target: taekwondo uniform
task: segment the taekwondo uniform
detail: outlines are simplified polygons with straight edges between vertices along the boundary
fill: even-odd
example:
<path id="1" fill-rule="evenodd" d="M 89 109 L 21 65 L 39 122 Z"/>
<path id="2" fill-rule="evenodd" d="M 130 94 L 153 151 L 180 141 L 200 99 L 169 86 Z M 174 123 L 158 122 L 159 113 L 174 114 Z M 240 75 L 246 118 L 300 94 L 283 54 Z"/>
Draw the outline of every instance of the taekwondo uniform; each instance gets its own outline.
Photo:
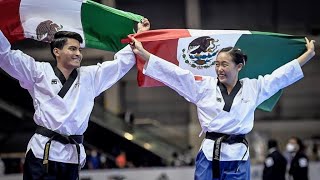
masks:
<path id="1" fill-rule="evenodd" d="M 33 119 L 39 127 L 28 143 L 27 152 L 32 154 L 37 158 L 66 163 L 79 164 L 84 165 L 86 156 L 84 148 L 81 142 L 83 134 L 87 128 L 90 115 L 93 108 L 95 97 L 113 85 L 129 71 L 135 65 L 135 57 L 129 45 L 118 52 L 115 56 L 115 60 L 105 62 L 90 66 L 83 66 L 74 70 L 66 81 L 61 71 L 47 62 L 37 62 L 31 57 L 18 50 L 11 50 L 11 46 L 0 30 L 0 67 L 11 76 L 18 80 L 21 86 L 28 90 L 32 98 L 35 111 Z M 47 129 L 51 130 L 52 135 L 59 134 L 65 136 L 71 136 L 80 137 L 80 142 L 70 142 L 63 143 L 63 141 L 51 139 L 44 133 Z M 50 148 L 48 158 L 44 152 L 45 145 L 50 141 Z"/>
<path id="2" fill-rule="evenodd" d="M 257 106 L 283 88 L 295 82 L 303 77 L 303 72 L 297 60 L 294 60 L 277 69 L 271 75 L 260 76 L 256 79 L 252 79 L 246 78 L 240 79 L 232 92 L 228 95 L 224 86 L 219 83 L 217 78 L 206 76 L 196 76 L 189 71 L 182 69 L 175 65 L 156 56 L 151 55 L 143 70 L 144 74 L 153 78 L 163 83 L 176 91 L 187 100 L 197 106 L 198 119 L 202 129 L 202 133 L 206 133 L 206 137 L 203 141 L 199 152 L 196 159 L 196 163 L 195 180 L 222 179 L 250 179 L 250 168 L 248 144 L 246 142 L 244 136 L 252 130 L 254 121 L 254 112 Z"/>

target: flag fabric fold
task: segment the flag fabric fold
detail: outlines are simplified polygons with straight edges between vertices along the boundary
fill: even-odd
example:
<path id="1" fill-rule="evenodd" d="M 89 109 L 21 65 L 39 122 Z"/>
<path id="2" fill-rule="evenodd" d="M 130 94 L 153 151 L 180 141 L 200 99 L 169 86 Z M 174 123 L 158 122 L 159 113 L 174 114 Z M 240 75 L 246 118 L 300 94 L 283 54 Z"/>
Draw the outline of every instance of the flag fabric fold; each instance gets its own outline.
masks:
<path id="1" fill-rule="evenodd" d="M 185 29 L 162 29 L 158 30 L 152 30 L 136 34 L 129 35 L 129 37 L 134 37 L 141 42 L 146 50 L 160 57 L 177 65 L 182 68 L 190 70 L 194 75 L 203 75 L 216 77 L 214 66 L 214 61 L 219 50 L 225 47 L 231 46 L 239 48 L 248 56 L 248 60 L 244 68 L 240 71 L 239 78 L 247 77 L 252 78 L 256 78 L 260 75 L 270 74 L 274 70 L 284 64 L 296 58 L 305 51 L 305 41 L 304 37 L 285 34 L 266 32 L 239 30 L 207 30 Z M 137 65 L 138 73 L 137 78 L 139 87 L 148 87 L 163 86 L 163 84 L 149 77 L 143 75 L 142 70 L 144 65 L 144 61 L 137 57 Z M 258 106 L 260 110 L 271 111 L 281 96 L 282 90 Z M 124 43 L 130 42 L 129 38 L 121 40 Z"/>
<path id="2" fill-rule="evenodd" d="M 129 34 L 134 33 L 135 24 L 140 21 L 143 17 L 139 15 L 123 11 L 94 2 L 90 0 L 0 0 L 0 29 L 11 43 L 27 38 L 31 38 L 40 41 L 48 42 L 51 41 L 55 32 L 64 30 L 78 32 L 83 38 L 85 42 L 81 45 L 85 47 L 106 50 L 115 52 L 126 46 L 120 42 L 124 38 Z"/>

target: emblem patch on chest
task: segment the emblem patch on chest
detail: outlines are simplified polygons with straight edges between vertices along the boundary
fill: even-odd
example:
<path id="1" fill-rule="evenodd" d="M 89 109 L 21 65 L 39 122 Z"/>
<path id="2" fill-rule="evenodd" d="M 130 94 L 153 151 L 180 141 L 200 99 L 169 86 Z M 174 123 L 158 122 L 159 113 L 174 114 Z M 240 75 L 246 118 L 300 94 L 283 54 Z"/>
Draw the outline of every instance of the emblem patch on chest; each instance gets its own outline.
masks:
<path id="1" fill-rule="evenodd" d="M 240 100 L 244 103 L 248 103 L 250 101 L 243 98 Z"/>
<path id="2" fill-rule="evenodd" d="M 216 101 L 217 99 L 217 102 L 221 102 L 223 100 L 221 98 L 217 97 Z"/>
<path id="3" fill-rule="evenodd" d="M 58 80 L 56 79 L 52 79 L 51 84 L 57 84 Z"/>

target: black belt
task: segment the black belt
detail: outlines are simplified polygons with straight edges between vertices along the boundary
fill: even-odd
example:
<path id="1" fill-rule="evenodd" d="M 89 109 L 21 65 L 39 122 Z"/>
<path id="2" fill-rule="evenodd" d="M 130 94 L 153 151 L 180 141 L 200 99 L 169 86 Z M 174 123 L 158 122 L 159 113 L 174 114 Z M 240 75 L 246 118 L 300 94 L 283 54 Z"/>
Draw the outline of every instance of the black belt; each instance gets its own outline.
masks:
<path id="1" fill-rule="evenodd" d="M 221 143 L 224 142 L 230 144 L 239 143 L 243 143 L 247 148 L 245 153 L 242 158 L 242 161 L 245 156 L 248 150 L 248 143 L 246 139 L 245 140 L 245 135 L 229 135 L 220 133 L 210 132 L 206 132 L 206 134 L 205 138 L 208 139 L 214 140 L 213 154 L 212 161 L 212 170 L 213 178 L 219 178 L 220 176 L 220 159 Z M 237 171 L 239 167 L 239 164 L 238 167 L 236 170 Z"/>
<path id="2" fill-rule="evenodd" d="M 40 126 L 38 126 L 35 132 L 35 133 L 48 137 L 49 139 L 45 146 L 44 151 L 43 161 L 43 165 L 45 166 L 47 172 L 48 172 L 48 168 L 49 154 L 50 147 L 52 140 L 58 141 L 59 142 L 63 144 L 75 144 L 78 156 L 78 160 L 79 170 L 80 168 L 80 144 L 84 143 L 83 142 L 83 135 L 71 135 L 69 136 L 60 134 L 44 127 Z"/>

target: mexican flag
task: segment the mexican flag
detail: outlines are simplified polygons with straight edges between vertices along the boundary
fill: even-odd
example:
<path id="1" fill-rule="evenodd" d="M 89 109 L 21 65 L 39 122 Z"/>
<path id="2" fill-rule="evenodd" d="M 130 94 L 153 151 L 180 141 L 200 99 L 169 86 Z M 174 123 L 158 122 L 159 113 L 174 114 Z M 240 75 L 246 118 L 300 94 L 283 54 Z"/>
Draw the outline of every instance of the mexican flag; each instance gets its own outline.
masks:
<path id="1" fill-rule="evenodd" d="M 84 39 L 83 47 L 87 47 L 112 51 L 117 51 L 126 45 L 121 43 L 121 39 L 127 37 L 128 34 L 134 33 L 134 29 L 136 22 L 138 22 L 144 17 L 128 12 L 126 12 L 100 4 L 90 0 L 0 0 L 0 29 L 11 43 L 20 40 L 27 38 L 31 38 L 39 41 L 43 41 L 47 42 L 51 41 L 55 32 L 64 30 L 78 32 Z"/>
<path id="2" fill-rule="evenodd" d="M 260 75 L 268 74 L 277 68 L 302 54 L 306 50 L 304 37 L 295 36 L 275 33 L 240 30 L 207 30 L 185 29 L 163 29 L 161 30 L 152 30 L 136 34 L 132 34 L 128 36 L 134 37 L 142 43 L 145 49 L 154 54 L 183 68 L 191 71 L 196 75 L 204 75 L 216 77 L 214 62 L 217 54 L 219 50 L 225 47 L 231 46 L 239 48 L 248 56 L 248 60 L 244 68 L 240 71 L 239 78 L 247 77 L 252 78 L 256 78 Z M 163 84 L 147 76 L 143 75 L 142 70 L 144 65 L 144 61 L 137 57 L 137 63 L 138 73 L 137 77 L 139 86 L 146 87 L 163 86 Z M 271 111 L 280 97 L 282 90 L 261 104 L 258 108 L 267 111 Z M 121 40 L 123 42 L 129 42 L 129 38 Z"/>

